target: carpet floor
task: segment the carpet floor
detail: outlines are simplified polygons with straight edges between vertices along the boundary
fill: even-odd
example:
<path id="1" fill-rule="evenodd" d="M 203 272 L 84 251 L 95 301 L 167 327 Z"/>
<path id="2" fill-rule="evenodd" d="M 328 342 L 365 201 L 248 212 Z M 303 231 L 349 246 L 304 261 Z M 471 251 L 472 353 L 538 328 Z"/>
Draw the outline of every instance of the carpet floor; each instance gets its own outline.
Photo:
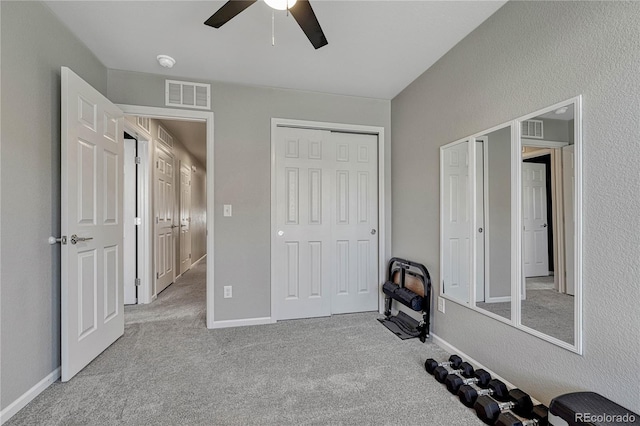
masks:
<path id="1" fill-rule="evenodd" d="M 205 326 L 205 268 L 202 262 L 161 293 L 155 303 L 125 308 L 125 334 L 68 383 L 55 382 L 9 421 L 5 425 L 374 425 L 482 425 L 474 411 L 465 407 L 439 383 L 425 372 L 423 365 L 426 358 L 446 359 L 449 355 L 432 343 L 421 343 L 417 339 L 402 341 L 376 321 L 377 313 L 364 313 L 280 322 L 270 325 L 209 330 Z"/>

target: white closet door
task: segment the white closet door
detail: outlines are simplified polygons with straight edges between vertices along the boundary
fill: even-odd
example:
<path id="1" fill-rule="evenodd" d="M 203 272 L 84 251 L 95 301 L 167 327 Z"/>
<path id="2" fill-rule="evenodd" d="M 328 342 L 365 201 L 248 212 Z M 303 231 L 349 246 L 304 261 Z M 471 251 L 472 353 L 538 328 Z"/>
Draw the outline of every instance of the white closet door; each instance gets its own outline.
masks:
<path id="1" fill-rule="evenodd" d="M 61 246 L 61 369 L 62 381 L 68 381 L 124 333 L 123 259 L 123 113 L 101 94 L 69 69 L 62 67 L 61 172 L 61 230 L 66 239 Z"/>
<path id="2" fill-rule="evenodd" d="M 276 132 L 276 198 L 277 206 L 276 223 L 277 245 L 272 260 L 276 281 L 271 284 L 277 286 L 277 312 L 272 313 L 278 320 L 286 319 L 327 316 L 331 314 L 331 291 L 334 274 L 332 255 L 335 243 L 331 230 L 331 171 L 327 169 L 327 159 L 335 156 L 330 132 L 279 127 Z"/>
<path id="3" fill-rule="evenodd" d="M 190 231 L 191 213 L 191 167 L 188 165 L 182 164 L 180 174 L 180 233 L 180 274 L 184 273 L 190 268 L 192 263 L 191 248 L 191 235 Z"/>
<path id="4" fill-rule="evenodd" d="M 276 130 L 276 237 L 277 241 L 272 264 L 277 292 L 276 312 L 272 314 L 276 319 L 285 319 L 326 316 L 335 313 L 370 311 L 378 309 L 378 179 L 377 136 L 280 127 Z"/>
<path id="5" fill-rule="evenodd" d="M 442 167 L 443 183 L 442 221 L 443 227 L 443 250 L 447 252 L 444 258 L 442 274 L 444 293 L 457 299 L 465 301 L 469 300 L 470 270 L 470 220 L 471 216 L 469 202 L 469 143 L 460 143 L 443 149 Z"/>
<path id="6" fill-rule="evenodd" d="M 348 313 L 378 310 L 378 182 L 377 135 L 369 135 L 333 132 L 330 137 L 335 149 L 335 157 L 328 159 L 334 161 L 330 169 L 334 180 L 329 189 L 332 202 L 331 214 L 333 237 L 333 267 L 335 274 L 332 292 L 332 313 Z"/>

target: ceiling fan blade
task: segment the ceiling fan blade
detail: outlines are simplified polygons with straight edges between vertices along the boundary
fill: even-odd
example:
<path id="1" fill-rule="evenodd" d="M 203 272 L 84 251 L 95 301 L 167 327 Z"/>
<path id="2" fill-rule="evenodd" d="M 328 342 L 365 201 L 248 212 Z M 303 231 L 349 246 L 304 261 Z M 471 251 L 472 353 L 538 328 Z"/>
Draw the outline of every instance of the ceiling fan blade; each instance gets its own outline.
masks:
<path id="1" fill-rule="evenodd" d="M 226 3 L 203 24 L 216 28 L 219 28 L 237 15 L 256 2 L 258 0 L 231 0 Z"/>
<path id="2" fill-rule="evenodd" d="M 328 42 L 325 36 L 313 10 L 308 0 L 298 0 L 289 10 L 315 49 L 317 49 L 328 44 Z"/>

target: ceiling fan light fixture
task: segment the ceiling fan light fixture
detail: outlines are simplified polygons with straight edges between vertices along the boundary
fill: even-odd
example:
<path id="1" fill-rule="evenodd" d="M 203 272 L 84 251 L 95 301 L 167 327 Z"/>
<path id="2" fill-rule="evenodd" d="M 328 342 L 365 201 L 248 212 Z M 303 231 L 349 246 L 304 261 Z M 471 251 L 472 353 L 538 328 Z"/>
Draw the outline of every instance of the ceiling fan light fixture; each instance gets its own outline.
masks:
<path id="1" fill-rule="evenodd" d="M 165 68 L 172 68 L 175 64 L 176 63 L 175 59 L 167 55 L 157 55 L 157 60 L 160 65 Z"/>
<path id="2" fill-rule="evenodd" d="M 560 115 L 566 113 L 568 109 L 569 108 L 565 106 L 565 107 L 558 108 L 558 109 L 554 111 L 556 113 L 554 114 Z"/>
<path id="3" fill-rule="evenodd" d="M 264 0 L 267 5 L 274 9 L 279 10 L 285 10 L 289 9 L 294 6 L 297 0 Z"/>

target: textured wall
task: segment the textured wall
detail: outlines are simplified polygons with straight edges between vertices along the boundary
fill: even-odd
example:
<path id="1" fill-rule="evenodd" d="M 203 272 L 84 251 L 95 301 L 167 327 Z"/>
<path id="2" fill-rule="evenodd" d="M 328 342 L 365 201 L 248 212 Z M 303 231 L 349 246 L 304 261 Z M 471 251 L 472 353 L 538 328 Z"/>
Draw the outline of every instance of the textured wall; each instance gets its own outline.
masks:
<path id="1" fill-rule="evenodd" d="M 245 86 L 212 82 L 212 109 L 214 113 L 215 161 L 214 167 L 215 195 L 215 254 L 215 300 L 214 317 L 216 321 L 270 316 L 270 180 L 271 150 L 270 145 L 271 117 L 382 126 L 386 129 L 387 164 L 389 164 L 390 101 L 278 89 Z M 108 70 L 108 98 L 117 103 L 164 107 L 164 76 L 113 70 Z M 232 204 L 234 217 L 222 217 L 222 204 Z M 224 285 L 233 285 L 233 299 L 222 298 Z M 388 194 L 391 184 L 387 174 L 386 188 Z M 390 200 L 387 200 L 387 213 L 391 210 Z"/>
<path id="2" fill-rule="evenodd" d="M 638 308 L 640 267 L 640 199 L 638 195 L 640 186 L 638 135 L 640 94 L 640 2 L 509 2 L 447 54 L 392 101 L 392 124 L 393 239 L 394 255 L 425 261 L 438 283 L 439 247 L 439 146 L 579 94 L 583 95 L 584 190 L 583 221 L 584 356 L 576 355 L 454 303 L 447 303 L 446 314 L 435 313 L 434 330 L 436 334 L 543 401 L 565 392 L 589 389 L 600 393 L 640 413 L 640 312 Z"/>
<path id="3" fill-rule="evenodd" d="M 1 180 L 2 203 L 0 215 L 2 263 L 1 268 L 1 359 L 0 406 L 4 408 L 54 370 L 60 365 L 60 247 L 47 244 L 48 235 L 60 235 L 60 66 L 68 66 L 102 93 L 106 93 L 107 71 L 90 51 L 65 28 L 44 5 L 38 2 L 3 2 L 1 6 L 1 103 Z"/>

